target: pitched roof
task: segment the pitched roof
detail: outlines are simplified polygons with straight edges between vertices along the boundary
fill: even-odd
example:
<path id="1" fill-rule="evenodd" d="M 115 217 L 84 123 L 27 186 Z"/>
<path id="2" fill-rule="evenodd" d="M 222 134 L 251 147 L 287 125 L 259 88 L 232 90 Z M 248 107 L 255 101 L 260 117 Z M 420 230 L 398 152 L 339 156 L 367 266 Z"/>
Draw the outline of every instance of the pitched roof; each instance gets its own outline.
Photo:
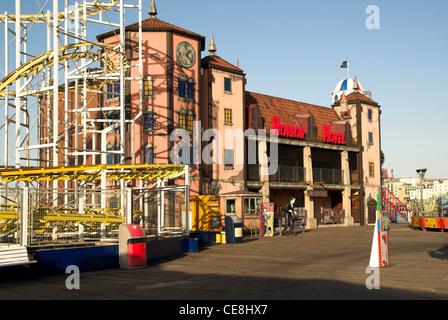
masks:
<path id="1" fill-rule="evenodd" d="M 320 128 L 324 125 L 329 125 L 334 121 L 340 121 L 340 120 L 333 108 L 329 108 L 321 106 L 286 99 L 246 91 L 246 105 L 256 104 L 260 111 L 262 118 L 264 118 L 263 127 L 267 130 L 272 128 L 271 117 L 280 117 L 282 124 L 296 126 L 298 124 L 295 122 L 294 115 L 298 114 L 305 115 L 310 114 L 314 116 L 316 128 Z M 322 134 L 321 130 L 317 130 L 317 139 L 322 139 Z"/>
<path id="2" fill-rule="evenodd" d="M 155 17 L 151 17 L 142 21 L 142 31 L 171 31 L 201 40 L 201 49 L 204 50 L 205 46 L 205 37 L 197 33 L 195 33 L 185 29 L 161 20 Z M 125 27 L 125 31 L 139 31 L 139 24 L 140 23 L 136 22 Z M 109 37 L 115 34 L 119 34 L 119 30 L 114 30 L 116 31 L 111 31 L 97 36 L 97 40 Z"/>
<path id="3" fill-rule="evenodd" d="M 235 73 L 244 74 L 243 70 L 235 66 L 216 55 L 208 55 L 201 60 L 201 64 L 203 68 L 213 67 L 219 69 L 226 71 L 234 72 Z"/>
<path id="4" fill-rule="evenodd" d="M 359 92 L 353 92 L 346 96 L 346 97 L 347 102 L 349 103 L 359 101 L 363 103 L 365 103 L 373 105 L 378 106 L 378 103 Z M 341 99 L 340 99 L 333 104 L 335 105 L 339 105 L 341 102 L 342 96 Z"/>

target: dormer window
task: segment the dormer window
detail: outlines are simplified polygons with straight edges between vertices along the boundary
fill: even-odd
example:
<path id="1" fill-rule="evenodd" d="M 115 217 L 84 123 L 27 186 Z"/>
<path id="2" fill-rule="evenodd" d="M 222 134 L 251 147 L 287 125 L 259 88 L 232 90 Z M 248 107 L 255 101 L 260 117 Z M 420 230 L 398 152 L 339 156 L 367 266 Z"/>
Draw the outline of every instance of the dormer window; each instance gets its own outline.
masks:
<path id="1" fill-rule="evenodd" d="M 261 113 L 258 107 L 259 106 L 252 104 L 254 105 L 250 105 L 248 111 L 248 128 L 254 129 L 256 131 L 260 129 L 262 129 L 262 122 Z"/>
<path id="2" fill-rule="evenodd" d="M 314 116 L 310 114 L 294 114 L 294 119 L 298 126 L 299 126 L 305 129 L 306 133 L 306 137 L 311 138 L 316 138 L 317 130 Z"/>

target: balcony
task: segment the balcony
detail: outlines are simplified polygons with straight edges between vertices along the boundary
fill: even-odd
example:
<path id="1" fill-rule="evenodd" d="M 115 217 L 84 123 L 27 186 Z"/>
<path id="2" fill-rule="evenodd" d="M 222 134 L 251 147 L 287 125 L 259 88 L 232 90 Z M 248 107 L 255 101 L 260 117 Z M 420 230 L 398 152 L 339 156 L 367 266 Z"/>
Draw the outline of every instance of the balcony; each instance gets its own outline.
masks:
<path id="1" fill-rule="evenodd" d="M 313 168 L 313 182 L 316 183 L 340 184 L 344 183 L 343 182 L 343 170 L 337 169 L 315 168 Z"/>
<path id="2" fill-rule="evenodd" d="M 302 167 L 284 166 L 278 166 L 278 171 L 270 176 L 270 182 L 283 182 L 300 183 L 305 181 L 306 179 L 305 175 L 306 169 Z M 337 169 L 317 168 L 313 168 L 313 179 L 314 183 L 343 184 L 343 170 Z M 260 174 L 259 165 L 253 164 L 248 164 L 247 169 L 247 181 L 260 181 Z M 350 176 L 351 184 L 358 184 L 358 171 L 351 171 Z"/>
<path id="3" fill-rule="evenodd" d="M 274 174 L 270 175 L 270 182 L 284 182 L 299 183 L 305 181 L 305 168 L 301 167 L 285 166 L 278 166 L 277 170 Z M 260 181 L 260 174 L 259 165 L 255 164 L 248 164 L 248 172 L 247 177 L 248 181 Z"/>

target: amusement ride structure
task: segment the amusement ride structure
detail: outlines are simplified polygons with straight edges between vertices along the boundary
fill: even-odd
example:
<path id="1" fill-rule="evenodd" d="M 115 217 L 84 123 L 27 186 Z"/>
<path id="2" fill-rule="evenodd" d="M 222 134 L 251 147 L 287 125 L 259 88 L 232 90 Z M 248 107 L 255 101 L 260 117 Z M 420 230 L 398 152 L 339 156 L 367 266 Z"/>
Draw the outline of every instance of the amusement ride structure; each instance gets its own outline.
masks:
<path id="1" fill-rule="evenodd" d="M 148 210 L 142 211 L 150 199 L 159 199 L 157 206 L 157 232 L 162 234 L 165 226 L 171 231 L 185 232 L 188 219 L 183 217 L 184 225 L 180 227 L 180 218 L 175 218 L 177 227 L 164 223 L 164 192 L 183 192 L 188 200 L 188 166 L 164 164 L 136 164 L 134 154 L 125 160 L 125 150 L 132 150 L 123 133 L 125 126 L 133 126 L 142 112 L 131 118 L 127 115 L 125 94 L 130 82 L 138 82 L 140 105 L 142 97 L 142 0 L 130 5 L 126 0 L 91 1 L 83 0 L 73 3 L 65 0 L 61 9 L 59 0 L 36 0 L 37 12 L 30 14 L 22 14 L 24 1 L 15 0 L 15 12 L 0 14 L 0 22 L 5 33 L 0 57 L 4 76 L 0 81 L 0 104 L 5 112 L 0 115 L 1 163 L 0 178 L 2 182 L 0 221 L 1 243 L 20 243 L 24 245 L 47 239 L 67 239 L 71 234 L 75 240 L 84 239 L 88 233 L 99 237 L 115 237 L 118 224 L 131 221 L 136 214 L 148 219 Z M 138 43 L 133 43 L 138 50 L 138 63 L 130 65 L 126 52 L 125 18 L 131 11 L 138 16 Z M 112 44 L 91 40 L 100 33 L 109 32 L 115 36 Z M 119 147 L 112 150 L 106 148 L 107 135 L 116 135 Z M 111 85 L 117 102 L 107 106 L 103 103 Z M 183 176 L 184 186 L 165 186 L 164 182 Z M 127 191 L 128 181 L 140 181 L 140 190 Z M 119 159 L 118 164 L 106 164 L 108 155 Z M 138 69 L 137 76 L 130 77 L 130 69 Z"/>

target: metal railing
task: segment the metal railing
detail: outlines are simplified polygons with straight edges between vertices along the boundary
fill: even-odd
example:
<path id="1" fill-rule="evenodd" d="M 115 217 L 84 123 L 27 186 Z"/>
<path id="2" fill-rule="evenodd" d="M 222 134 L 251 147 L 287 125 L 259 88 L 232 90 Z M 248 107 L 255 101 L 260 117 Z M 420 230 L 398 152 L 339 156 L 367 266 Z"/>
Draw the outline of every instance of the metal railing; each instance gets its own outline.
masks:
<path id="1" fill-rule="evenodd" d="M 284 182 L 299 183 L 306 180 L 306 168 L 302 167 L 286 166 L 278 166 L 277 172 L 269 176 L 270 182 Z M 340 184 L 344 183 L 343 178 L 343 170 L 339 169 L 319 168 L 313 168 L 313 179 L 314 183 L 319 183 Z M 260 167 L 256 164 L 248 164 L 247 169 L 247 179 L 250 181 L 260 181 Z M 350 183 L 357 184 L 358 182 L 358 171 L 350 171 Z"/>
<path id="2" fill-rule="evenodd" d="M 299 183 L 305 180 L 305 167 L 283 166 L 278 166 L 277 171 L 273 174 L 269 176 L 270 181 L 275 182 L 286 182 Z M 260 181 L 260 166 L 257 164 L 248 164 L 247 169 L 247 179 L 250 181 Z"/>
<path id="3" fill-rule="evenodd" d="M 20 217 L 22 198 L 22 190 L 18 189 L 0 189 L 0 243 L 5 244 L 20 244 L 20 237 L 22 224 L 20 222 Z"/>
<path id="4" fill-rule="evenodd" d="M 317 182 L 333 184 L 342 184 L 343 182 L 343 170 L 337 169 L 315 168 L 313 168 L 313 182 L 315 183 Z"/>

